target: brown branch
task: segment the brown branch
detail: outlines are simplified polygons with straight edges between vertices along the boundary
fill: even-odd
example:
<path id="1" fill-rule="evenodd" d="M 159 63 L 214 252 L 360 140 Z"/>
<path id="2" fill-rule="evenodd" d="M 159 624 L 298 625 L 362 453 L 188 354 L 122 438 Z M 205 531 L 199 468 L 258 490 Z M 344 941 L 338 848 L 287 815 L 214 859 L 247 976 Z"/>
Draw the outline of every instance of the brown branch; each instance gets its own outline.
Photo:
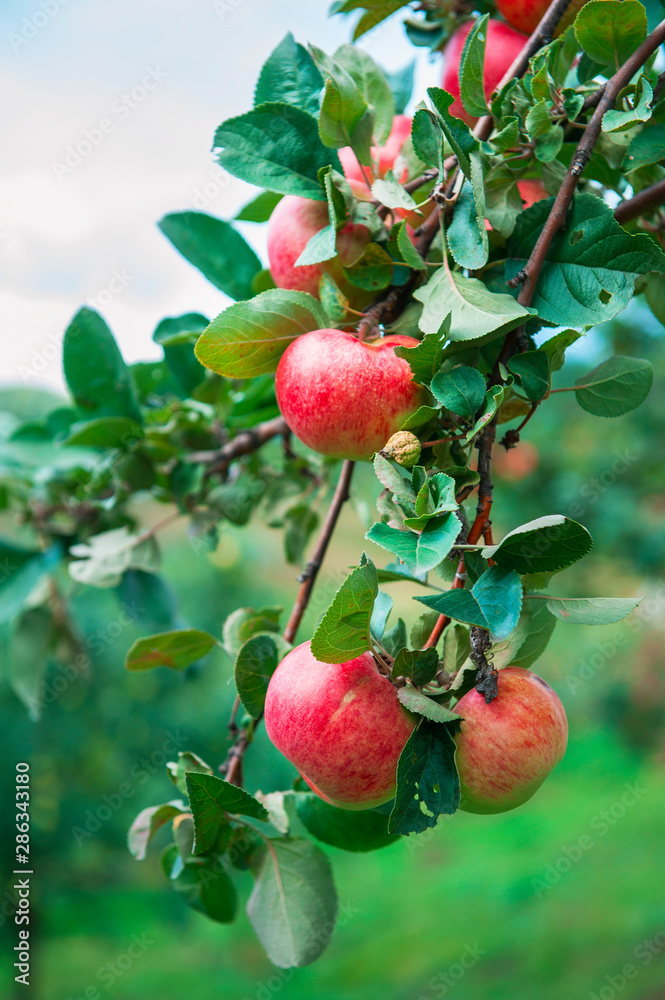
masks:
<path id="1" fill-rule="evenodd" d="M 644 189 L 636 195 L 620 203 L 615 210 L 614 217 L 622 225 L 655 208 L 665 206 L 665 180 L 661 180 Z"/>
<path id="2" fill-rule="evenodd" d="M 343 504 L 348 499 L 350 483 L 355 463 L 347 459 L 343 464 L 339 479 L 329 508 L 310 559 L 306 568 L 299 578 L 301 585 L 288 621 L 283 633 L 283 637 L 288 643 L 293 643 L 299 626 L 310 599 L 315 582 L 340 514 Z M 238 785 L 242 784 L 242 761 L 245 753 L 253 738 L 256 726 L 260 724 L 262 714 L 241 730 L 228 752 L 226 760 L 219 769 L 229 783 Z M 237 698 L 232 713 L 232 723 L 234 722 L 239 700 Z"/>
<path id="3" fill-rule="evenodd" d="M 185 456 L 184 461 L 191 463 L 211 465 L 210 472 L 225 468 L 233 459 L 252 452 L 258 449 L 270 439 L 279 435 L 287 435 L 289 431 L 287 424 L 283 417 L 279 416 L 259 424 L 256 427 L 240 431 L 235 437 L 220 448 L 215 450 L 192 452 Z"/>
<path id="4" fill-rule="evenodd" d="M 662 21 L 609 81 L 587 126 L 566 174 L 544 227 L 540 233 L 525 268 L 507 284 L 514 288 L 521 284 L 518 302 L 527 306 L 531 303 L 540 271 L 556 233 L 564 226 L 568 210 L 582 173 L 601 134 L 602 120 L 605 113 L 613 107 L 619 93 L 629 82 L 633 76 L 665 39 L 665 21 Z"/>
<path id="5" fill-rule="evenodd" d="M 522 77 L 528 68 L 529 61 L 534 54 L 552 41 L 557 26 L 573 0 L 555 0 L 550 5 L 536 28 L 495 89 L 496 93 L 512 79 Z M 479 119 L 474 130 L 476 137 L 483 141 L 488 139 L 494 126 L 492 115 L 487 115 Z"/>

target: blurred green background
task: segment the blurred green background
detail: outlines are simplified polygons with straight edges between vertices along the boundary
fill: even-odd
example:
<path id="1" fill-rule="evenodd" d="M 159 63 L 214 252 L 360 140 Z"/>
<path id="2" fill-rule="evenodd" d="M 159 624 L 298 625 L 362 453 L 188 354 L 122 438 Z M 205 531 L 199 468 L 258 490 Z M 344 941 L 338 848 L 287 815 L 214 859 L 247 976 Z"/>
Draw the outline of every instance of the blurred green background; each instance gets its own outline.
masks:
<path id="1" fill-rule="evenodd" d="M 123 668 L 124 653 L 135 638 L 177 621 L 219 633 L 224 616 L 240 605 L 289 604 L 296 590 L 294 572 L 282 562 L 280 534 L 253 521 L 248 530 L 224 526 L 216 553 L 205 553 L 188 540 L 183 519 L 162 532 L 163 574 L 172 591 L 149 589 L 150 581 L 135 571 L 115 591 L 78 587 L 73 592 L 74 614 L 90 663 L 68 680 L 59 668 L 48 675 L 43 716 L 34 724 L 6 683 L 1 690 L 3 753 L 2 842 L 13 842 L 13 781 L 15 761 L 30 760 L 32 780 L 32 997 L 42 1000 L 101 997 L 202 1000 L 207 997 L 374 1000 L 420 1000 L 440 997 L 562 1000 L 577 997 L 656 999 L 665 996 L 665 900 L 662 871 L 665 824 L 665 685 L 663 672 L 665 516 L 663 474 L 665 341 L 662 327 L 636 302 L 623 316 L 576 347 L 577 361 L 556 376 L 561 386 L 614 351 L 652 359 L 656 369 L 655 389 L 641 408 L 618 421 L 595 419 L 578 408 L 571 393 L 553 396 L 530 424 L 518 459 L 497 458 L 494 536 L 545 512 L 570 514 L 590 528 L 596 547 L 583 563 L 555 578 L 552 589 L 559 595 L 649 596 L 626 622 L 599 628 L 560 625 L 536 669 L 556 687 L 570 716 L 570 745 L 565 759 L 534 799 L 516 811 L 492 818 L 458 813 L 429 833 L 369 855 L 351 855 L 325 848 L 334 862 L 341 916 L 332 944 L 309 969 L 279 971 L 270 966 L 244 915 L 231 927 L 213 924 L 185 906 L 164 881 L 157 857 L 169 834 L 161 831 L 144 862 L 133 861 L 126 848 L 126 830 L 139 809 L 177 796 L 162 766 L 178 750 L 191 749 L 216 766 L 226 753 L 226 722 L 233 697 L 230 662 L 220 650 L 181 676 L 164 670 L 130 676 Z M 362 540 L 378 488 L 368 465 L 360 471 L 299 638 L 305 640 L 347 568 L 369 544 Z M 251 791 L 288 787 L 295 773 L 260 733 L 246 760 L 246 784 Z M 2 887 L 3 982 L 13 984 L 11 949 L 17 939 L 5 893 L 13 882 L 8 874 Z M 390 584 L 397 610 L 411 623 L 419 613 L 408 585 Z M 145 526 L 164 516 L 163 511 L 139 504 L 134 511 Z M 2 393 L 0 409 L 18 408 L 22 394 Z M 249 874 L 236 873 L 245 898 L 251 888 Z M 15 527 L 0 518 L 0 535 L 11 536 Z M 371 552 L 381 566 L 388 560 L 379 549 Z M 3 996 L 27 995 L 18 984 Z"/>

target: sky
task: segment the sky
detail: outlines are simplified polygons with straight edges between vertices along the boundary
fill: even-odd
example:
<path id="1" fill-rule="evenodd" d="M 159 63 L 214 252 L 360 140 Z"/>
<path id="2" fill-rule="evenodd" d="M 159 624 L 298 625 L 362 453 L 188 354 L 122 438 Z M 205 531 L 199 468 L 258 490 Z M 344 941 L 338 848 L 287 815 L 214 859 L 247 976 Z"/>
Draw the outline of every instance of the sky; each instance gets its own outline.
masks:
<path id="1" fill-rule="evenodd" d="M 162 318 L 196 310 L 213 318 L 230 302 L 177 253 L 155 223 L 167 212 L 194 208 L 229 219 L 256 191 L 216 166 L 209 148 L 219 122 L 251 108 L 254 85 L 263 62 L 289 29 L 301 43 L 310 41 L 329 51 L 351 38 L 352 19 L 327 18 L 328 0 L 97 0 L 4 0 L 0 7 L 0 86 L 5 97 L 1 121 L 4 148 L 0 169 L 0 382 L 62 388 L 61 342 L 70 319 L 84 303 L 99 310 L 109 324 L 128 362 L 160 357 L 151 333 Z M 440 80 L 440 65 L 407 42 L 398 14 L 361 42 L 378 62 L 394 71 L 418 57 L 416 94 Z M 242 224 L 243 233 L 265 260 L 264 233 L 251 224 Z"/>

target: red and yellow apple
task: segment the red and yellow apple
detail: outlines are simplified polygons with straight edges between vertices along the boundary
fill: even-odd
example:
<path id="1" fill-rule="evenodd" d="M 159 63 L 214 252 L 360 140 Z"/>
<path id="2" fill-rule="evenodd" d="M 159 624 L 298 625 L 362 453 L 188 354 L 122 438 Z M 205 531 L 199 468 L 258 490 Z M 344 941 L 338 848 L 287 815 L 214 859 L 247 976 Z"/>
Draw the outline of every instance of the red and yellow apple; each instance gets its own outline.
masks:
<path id="1" fill-rule="evenodd" d="M 267 250 L 271 274 L 278 288 L 307 292 L 315 297 L 319 296 L 319 283 L 324 272 L 330 274 L 354 308 L 361 307 L 371 300 L 372 295 L 352 285 L 345 277 L 343 267 L 352 265 L 362 254 L 371 239 L 369 229 L 361 224 L 349 223 L 337 233 L 337 256 L 328 261 L 316 264 L 296 266 L 296 262 L 305 248 L 310 238 L 330 223 L 327 202 L 289 195 L 281 199 L 274 210 L 269 221 L 267 236 Z"/>
<path id="2" fill-rule="evenodd" d="M 496 0 L 497 9 L 513 27 L 529 35 L 534 31 L 550 5 L 551 0 Z M 577 13 L 587 0 L 572 0 L 572 2 L 562 17 L 554 35 L 559 35 L 574 20 Z"/>
<path id="3" fill-rule="evenodd" d="M 390 134 L 384 146 L 371 148 L 373 166 L 361 167 L 351 147 L 344 147 L 338 150 L 344 173 L 348 180 L 361 182 L 366 188 L 368 178 L 371 184 L 375 179 L 384 177 L 387 172 L 392 169 L 398 157 L 404 143 L 410 134 L 412 120 L 410 116 L 398 115 L 394 118 Z M 403 182 L 407 178 L 399 178 Z"/>
<path id="4" fill-rule="evenodd" d="M 456 758 L 461 784 L 461 809 L 473 813 L 486 814 L 503 812 L 515 808 L 530 799 L 564 755 L 567 741 L 568 729 L 564 708 L 555 692 L 543 679 L 523 668 L 507 667 L 498 672 L 498 695 L 488 704 L 475 688 L 463 696 L 454 708 L 463 718 L 460 733 L 456 736 L 457 751 Z"/>
<path id="5" fill-rule="evenodd" d="M 527 41 L 527 36 L 517 31 L 508 24 L 491 18 L 488 22 L 485 53 L 484 76 L 483 80 L 485 97 L 488 99 Z M 456 98 L 449 110 L 452 114 L 473 125 L 476 119 L 469 115 L 464 108 L 460 96 L 459 70 L 462 51 L 467 37 L 474 23 L 470 21 L 457 29 L 449 41 L 444 53 L 444 68 L 442 87 Z"/>
<path id="6" fill-rule="evenodd" d="M 350 333 L 334 329 L 323 329 L 304 334 L 293 340 L 280 359 L 276 373 L 275 386 L 278 405 L 290 429 L 304 444 L 321 454 L 336 458 L 367 460 L 385 444 L 411 414 L 427 401 L 426 391 L 413 380 L 409 364 L 394 353 L 395 346 L 415 347 L 419 342 L 414 338 L 398 335 L 362 342 Z"/>
<path id="7" fill-rule="evenodd" d="M 265 704 L 265 723 L 268 736 L 280 752 L 293 763 L 312 790 L 330 804 L 349 810 L 368 809 L 389 801 L 395 794 L 397 764 L 401 752 L 415 725 L 416 719 L 398 701 L 396 688 L 378 671 L 371 654 L 367 653 L 341 664 L 322 663 L 314 658 L 308 641 L 289 652 L 276 669 L 269 683 Z"/>

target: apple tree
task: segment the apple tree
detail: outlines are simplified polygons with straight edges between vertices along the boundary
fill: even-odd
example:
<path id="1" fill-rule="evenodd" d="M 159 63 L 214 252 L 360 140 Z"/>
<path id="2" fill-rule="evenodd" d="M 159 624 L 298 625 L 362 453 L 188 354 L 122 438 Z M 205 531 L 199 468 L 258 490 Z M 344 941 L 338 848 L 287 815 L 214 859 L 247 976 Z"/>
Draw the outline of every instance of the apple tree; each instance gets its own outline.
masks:
<path id="1" fill-rule="evenodd" d="M 588 330 L 616 316 L 638 293 L 665 322 L 665 76 L 656 69 L 665 29 L 638 0 L 541 3 L 532 24 L 518 2 L 471 4 L 339 0 L 331 13 L 353 19 L 353 42 L 388 17 L 406 15 L 405 30 L 414 45 L 444 52 L 444 84 L 412 97 L 413 69 L 390 73 L 352 42 L 329 53 L 286 36 L 260 70 L 253 109 L 219 124 L 212 146 L 222 168 L 258 189 L 235 220 L 268 225 L 268 269 L 231 221 L 189 211 L 166 215 L 159 228 L 178 251 L 234 302 L 212 320 L 196 312 L 164 319 L 154 332 L 163 360 L 127 366 L 103 317 L 85 307 L 64 333 L 64 371 L 72 402 L 12 433 L 40 445 L 29 463 L 3 452 L 2 506 L 19 514 L 35 541 L 30 547 L 3 540 L 2 615 L 9 623 L 14 688 L 34 715 L 39 708 L 40 666 L 71 643 L 62 570 L 82 586 L 112 587 L 137 568 L 158 589 L 159 527 L 185 516 L 195 544 L 215 550 L 220 524 L 248 525 L 257 516 L 283 531 L 285 561 L 301 568 L 297 600 L 287 615 L 278 607 L 237 608 L 216 635 L 186 627 L 144 636 L 126 654 L 129 671 L 182 670 L 220 644 L 233 660 L 236 691 L 226 759 L 209 765 L 191 749 L 167 765 L 164 802 L 142 810 L 129 832 L 129 849 L 143 859 L 154 831 L 169 823 L 174 835 L 160 862 L 181 901 L 222 924 L 238 915 L 235 871 L 249 868 L 255 880 L 246 913 L 273 964 L 303 966 L 319 957 L 334 930 L 337 903 L 331 868 L 320 844 L 366 852 L 423 832 L 460 807 L 493 812 L 492 793 L 471 786 L 497 766 L 483 750 L 483 727 L 532 726 L 553 751 L 548 759 L 518 764 L 500 809 L 526 801 L 564 752 L 566 718 L 554 692 L 529 671 L 543 656 L 555 626 L 619 622 L 639 603 L 634 598 L 558 598 L 547 591 L 551 577 L 589 554 L 593 540 L 584 525 L 544 506 L 539 518 L 521 524 L 519 510 L 509 511 L 513 529 L 499 539 L 492 532 L 492 449 L 517 449 L 553 393 L 563 392 L 593 420 L 618 418 L 641 404 L 653 383 L 649 360 L 612 355 L 571 385 L 552 388 L 552 375 L 565 367 L 567 350 Z M 387 553 L 380 567 L 357 545 L 357 561 L 309 637 L 298 632 L 359 463 L 372 461 L 377 481 L 377 514 L 365 536 Z M 302 774 L 293 788 L 263 795 L 243 787 L 243 761 L 263 723 Z M 406 581 L 419 588 L 421 613 L 409 635 L 402 619 L 392 620 L 390 591 Z M 142 491 L 169 509 L 158 525 L 142 530 L 130 501 Z M 510 704 L 516 684 L 525 684 L 538 707 L 519 723 Z M 379 765 L 386 771 L 377 793 L 368 786 Z M 469 748 L 472 717 L 480 747 Z"/>

